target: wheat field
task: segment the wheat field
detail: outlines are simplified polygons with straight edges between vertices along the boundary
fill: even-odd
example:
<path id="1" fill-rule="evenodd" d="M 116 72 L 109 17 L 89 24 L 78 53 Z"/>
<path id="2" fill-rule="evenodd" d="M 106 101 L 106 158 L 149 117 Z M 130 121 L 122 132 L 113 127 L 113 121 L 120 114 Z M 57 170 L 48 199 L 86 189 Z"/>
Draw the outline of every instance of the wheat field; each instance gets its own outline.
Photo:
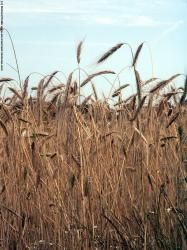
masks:
<path id="1" fill-rule="evenodd" d="M 66 82 L 53 83 L 57 77 L 58 71 L 42 77 L 38 84 L 32 88 L 32 93 L 28 90 L 30 75 L 16 88 L 12 78 L 0 78 L 0 217 L 0 249 L 62 249 L 66 250 L 81 249 L 174 249 L 181 250 L 187 247 L 187 140 L 187 106 L 185 100 L 187 92 L 187 80 L 179 87 L 174 87 L 173 82 L 181 75 L 177 74 L 165 80 L 154 78 L 143 81 L 136 65 L 143 45 L 143 42 L 132 55 L 132 63 L 131 67 L 134 72 L 137 92 L 127 98 L 123 98 L 123 93 L 128 88 L 128 84 L 122 85 L 112 91 L 110 98 L 100 98 L 94 81 L 97 77 L 102 85 L 102 76 L 115 75 L 112 70 L 105 70 L 90 74 L 82 80 L 75 77 L 74 71 L 68 75 Z M 103 63 L 125 44 L 121 43 L 113 47 L 98 59 L 98 64 Z M 80 42 L 77 48 L 77 60 L 79 75 L 83 42 Z M 84 97 L 80 94 L 85 85 L 92 85 L 92 94 Z M 9 94 L 3 95 L 5 88 Z M 113 99 L 113 106 L 108 100 Z"/>

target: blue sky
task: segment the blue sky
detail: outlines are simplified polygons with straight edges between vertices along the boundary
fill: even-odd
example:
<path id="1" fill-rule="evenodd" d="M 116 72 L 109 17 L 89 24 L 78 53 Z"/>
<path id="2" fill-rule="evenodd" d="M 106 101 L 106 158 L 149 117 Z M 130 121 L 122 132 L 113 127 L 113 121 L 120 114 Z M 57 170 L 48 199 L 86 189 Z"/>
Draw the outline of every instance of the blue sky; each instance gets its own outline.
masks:
<path id="1" fill-rule="evenodd" d="M 22 0 L 8 0 L 4 2 L 4 24 L 11 34 L 14 41 L 19 63 L 22 78 L 25 78 L 29 73 L 37 71 L 43 74 L 47 74 L 59 69 L 67 74 L 67 73 L 76 67 L 76 48 L 77 44 L 80 40 L 85 38 L 84 49 L 82 55 L 82 67 L 89 72 L 94 72 L 100 69 L 112 69 L 117 72 L 124 67 L 129 65 L 131 61 L 129 51 L 127 47 L 122 48 L 106 62 L 101 66 L 98 67 L 95 63 L 99 56 L 109 48 L 119 42 L 129 42 L 135 50 L 142 41 L 147 41 L 139 59 L 138 68 L 144 80 L 152 76 L 152 70 L 149 47 L 151 48 L 155 75 L 161 78 L 166 78 L 176 73 L 187 73 L 186 49 L 187 39 L 187 0 L 69 0 L 34 0 L 30 1 Z M 4 48 L 4 71 L 0 72 L 1 76 L 17 77 L 13 69 L 8 64 L 15 67 L 15 63 L 9 40 L 5 33 Z M 122 76 L 121 81 L 129 81 L 128 72 Z"/>

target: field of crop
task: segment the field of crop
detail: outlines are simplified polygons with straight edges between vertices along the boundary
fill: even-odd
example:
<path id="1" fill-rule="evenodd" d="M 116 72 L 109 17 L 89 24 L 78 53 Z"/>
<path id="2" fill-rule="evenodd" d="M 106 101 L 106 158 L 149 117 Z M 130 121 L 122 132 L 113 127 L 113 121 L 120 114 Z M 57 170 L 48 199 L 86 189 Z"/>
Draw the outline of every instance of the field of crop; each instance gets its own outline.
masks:
<path id="1" fill-rule="evenodd" d="M 173 85 L 174 80 L 181 76 L 177 74 L 165 80 L 154 78 L 143 81 L 141 75 L 136 66 L 143 44 L 132 55 L 132 67 L 135 77 L 137 92 L 125 99 L 122 93 L 128 88 L 128 84 L 122 85 L 113 90 L 109 98 L 99 98 L 94 80 L 97 79 L 102 84 L 103 76 L 116 75 L 114 71 L 108 70 L 101 71 L 85 76 L 84 80 L 75 77 L 75 72 L 83 75 L 80 65 L 82 46 L 80 41 L 77 50 L 77 70 L 69 74 L 65 83 L 57 77 L 58 71 L 43 77 L 37 85 L 32 88 L 32 92 L 28 90 L 30 75 L 19 87 L 15 87 L 15 81 L 9 78 L 0 78 L 0 89 L 1 93 L 0 106 L 0 249 L 18 250 L 27 249 L 62 249 L 66 250 L 83 249 L 140 249 L 149 250 L 161 249 L 182 250 L 187 248 L 187 108 L 186 100 L 187 88 L 187 79 L 179 88 Z M 102 64 L 125 44 L 118 44 L 102 55 L 97 63 Z M 94 93 L 85 97 L 80 94 L 85 85 L 91 85 Z"/>

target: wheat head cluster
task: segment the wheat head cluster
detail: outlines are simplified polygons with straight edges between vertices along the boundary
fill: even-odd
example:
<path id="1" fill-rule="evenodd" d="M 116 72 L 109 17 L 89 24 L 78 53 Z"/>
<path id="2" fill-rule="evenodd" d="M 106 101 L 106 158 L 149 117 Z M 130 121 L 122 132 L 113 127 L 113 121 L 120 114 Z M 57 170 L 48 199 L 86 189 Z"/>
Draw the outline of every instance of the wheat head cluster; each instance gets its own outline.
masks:
<path id="1" fill-rule="evenodd" d="M 187 82 L 184 75 L 176 74 L 164 80 L 153 77 L 143 81 L 137 66 L 138 59 L 144 44 L 143 42 L 135 52 L 131 49 L 132 59 L 131 70 L 133 71 L 136 87 L 136 92 L 125 98 L 123 94 L 128 90 L 130 84 L 120 82 L 119 86 L 111 91 L 110 96 L 101 98 L 96 84 L 104 84 L 104 77 L 118 77 L 113 70 L 102 70 L 88 75 L 81 67 L 81 58 L 83 46 L 83 40 L 77 46 L 77 69 L 71 72 L 65 81 L 61 81 L 57 71 L 42 77 L 37 85 L 29 89 L 30 74 L 22 83 L 8 77 L 0 78 L 0 249 L 62 249 L 66 250 L 83 249 L 172 249 L 181 250 L 187 248 L 187 125 L 186 106 Z M 106 52 L 98 59 L 97 64 L 103 64 L 117 51 L 130 44 L 119 43 Z M 86 96 L 81 93 L 88 84 L 92 89 L 92 93 Z M 173 84 L 176 79 L 181 79 L 181 86 L 177 87 Z M 98 83 L 93 83 L 97 77 Z"/>

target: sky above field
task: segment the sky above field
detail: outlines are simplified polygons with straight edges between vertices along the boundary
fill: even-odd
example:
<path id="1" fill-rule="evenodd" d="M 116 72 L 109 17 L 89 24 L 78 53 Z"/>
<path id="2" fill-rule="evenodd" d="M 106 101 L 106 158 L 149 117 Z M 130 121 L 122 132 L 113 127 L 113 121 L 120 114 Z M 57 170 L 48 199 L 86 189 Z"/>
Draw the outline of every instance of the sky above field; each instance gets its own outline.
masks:
<path id="1" fill-rule="evenodd" d="M 139 60 L 138 69 L 141 73 L 143 79 L 150 78 L 153 74 L 161 78 L 167 78 L 176 73 L 187 73 L 187 55 L 186 51 L 187 37 L 187 0 L 79 0 L 34 0 L 30 1 L 20 0 L 8 0 L 4 2 L 4 25 L 10 33 L 14 42 L 19 64 L 21 75 L 23 79 L 30 73 L 35 71 L 44 74 L 48 74 L 56 70 L 62 71 L 66 74 L 76 67 L 76 46 L 80 40 L 85 39 L 81 64 L 83 68 L 90 72 L 94 72 L 100 69 L 112 69 L 118 72 L 121 69 L 129 65 L 131 61 L 130 53 L 128 48 L 124 46 L 99 68 L 95 63 L 100 55 L 114 45 L 120 42 L 128 42 L 135 51 L 137 47 L 141 42 L 146 41 Z M 4 71 L 0 72 L 1 76 L 9 76 L 17 78 L 16 74 L 12 67 L 16 67 L 10 42 L 5 32 L 4 45 Z M 128 81 L 125 77 L 125 72 L 121 81 Z M 151 63 L 152 56 L 153 70 Z"/>

